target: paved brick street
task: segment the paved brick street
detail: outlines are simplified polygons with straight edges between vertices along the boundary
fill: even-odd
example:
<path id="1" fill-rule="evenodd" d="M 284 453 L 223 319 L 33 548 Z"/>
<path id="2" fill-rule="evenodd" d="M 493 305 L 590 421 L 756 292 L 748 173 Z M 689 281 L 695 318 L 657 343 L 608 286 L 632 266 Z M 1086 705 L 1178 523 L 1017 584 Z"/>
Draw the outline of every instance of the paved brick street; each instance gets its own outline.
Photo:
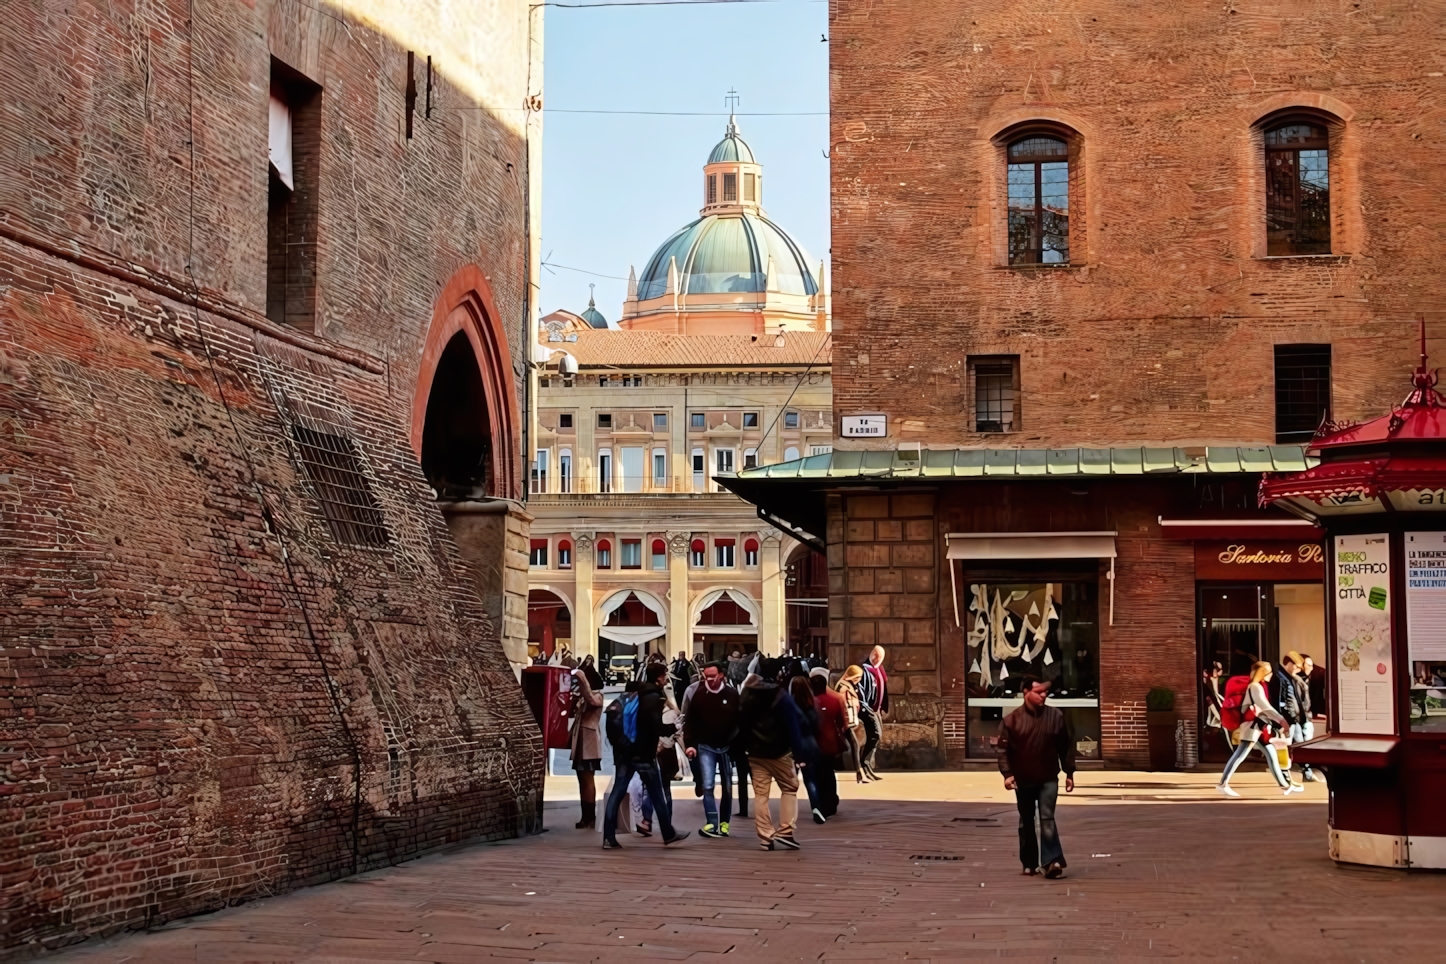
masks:
<path id="1" fill-rule="evenodd" d="M 463 962 L 491 958 L 536 961 L 659 960 L 954 960 L 992 956 L 1054 961 L 1148 957 L 1336 961 L 1437 960 L 1441 945 L 1436 923 L 1446 902 L 1446 876 L 1336 867 L 1326 858 L 1325 792 L 1318 784 L 1287 802 L 1261 772 L 1236 778 L 1245 799 L 1225 802 L 1213 792 L 1214 774 L 1087 772 L 1076 795 L 1061 803 L 1060 825 L 1071 872 L 1060 882 L 1018 876 L 1011 802 L 991 773 L 893 773 L 870 787 L 846 786 L 842 814 L 826 826 L 802 825 L 800 853 L 760 853 L 749 821 L 737 821 L 729 841 L 690 840 L 666 851 L 656 839 L 628 838 L 623 852 L 602 852 L 599 834 L 574 831 L 568 780 L 549 779 L 548 834 L 512 842 L 461 847 L 389 869 L 70 950 L 50 959 L 67 962 L 414 961 Z M 680 826 L 695 828 L 701 810 L 687 785 L 677 786 Z"/>

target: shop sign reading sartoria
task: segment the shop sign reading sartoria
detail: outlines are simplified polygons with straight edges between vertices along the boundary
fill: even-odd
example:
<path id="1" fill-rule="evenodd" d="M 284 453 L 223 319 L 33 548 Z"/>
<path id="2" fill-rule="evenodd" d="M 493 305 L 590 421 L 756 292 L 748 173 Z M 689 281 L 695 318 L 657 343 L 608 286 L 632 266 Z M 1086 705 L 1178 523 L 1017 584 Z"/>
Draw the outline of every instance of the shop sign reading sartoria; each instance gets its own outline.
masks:
<path id="1" fill-rule="evenodd" d="M 1276 542 L 1234 540 L 1226 542 L 1196 542 L 1196 578 L 1208 580 L 1233 580 L 1244 579 L 1268 581 L 1285 580 L 1319 581 L 1324 579 L 1325 573 L 1323 548 L 1317 543 Z"/>

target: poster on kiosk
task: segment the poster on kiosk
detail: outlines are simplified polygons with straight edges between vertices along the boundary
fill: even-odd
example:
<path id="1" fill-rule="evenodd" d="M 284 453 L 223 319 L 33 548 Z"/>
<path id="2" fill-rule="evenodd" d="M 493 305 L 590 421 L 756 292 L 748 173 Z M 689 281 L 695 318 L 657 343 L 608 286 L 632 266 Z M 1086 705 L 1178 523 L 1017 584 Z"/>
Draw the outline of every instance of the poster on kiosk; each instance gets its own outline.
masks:
<path id="1" fill-rule="evenodd" d="M 1383 534 L 1336 536 L 1334 570 L 1337 675 L 1339 724 L 1342 734 L 1395 734 L 1394 681 L 1391 640 L 1390 556 L 1388 535 Z"/>

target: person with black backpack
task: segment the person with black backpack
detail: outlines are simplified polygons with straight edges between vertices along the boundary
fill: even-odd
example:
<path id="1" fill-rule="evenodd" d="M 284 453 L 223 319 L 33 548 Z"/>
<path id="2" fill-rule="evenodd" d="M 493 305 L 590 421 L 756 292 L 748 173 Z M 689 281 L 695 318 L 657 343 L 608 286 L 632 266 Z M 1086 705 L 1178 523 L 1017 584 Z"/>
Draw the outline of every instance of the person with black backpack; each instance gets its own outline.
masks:
<path id="1" fill-rule="evenodd" d="M 603 849 L 621 849 L 616 837 L 619 807 L 634 774 L 638 775 L 655 809 L 665 845 L 681 841 L 689 835 L 687 831 L 677 832 L 673 825 L 657 762 L 659 740 L 666 733 L 662 715 L 666 704 L 661 685 L 669 673 L 665 663 L 652 663 L 647 668 L 644 683 L 630 684 L 622 699 L 614 701 L 606 710 L 606 731 L 614 754 L 616 772 L 605 807 L 603 833 Z"/>

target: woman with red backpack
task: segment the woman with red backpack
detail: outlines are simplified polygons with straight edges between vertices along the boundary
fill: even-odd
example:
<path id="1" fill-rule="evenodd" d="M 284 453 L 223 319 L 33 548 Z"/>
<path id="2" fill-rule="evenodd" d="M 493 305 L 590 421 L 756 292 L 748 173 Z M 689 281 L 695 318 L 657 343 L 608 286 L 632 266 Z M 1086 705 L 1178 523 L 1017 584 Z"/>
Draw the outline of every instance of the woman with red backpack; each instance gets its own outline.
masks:
<path id="1" fill-rule="evenodd" d="M 1271 725 L 1282 731 L 1289 729 L 1288 721 L 1273 707 L 1265 689 L 1273 674 L 1272 665 L 1263 661 L 1255 663 L 1242 692 L 1237 695 L 1236 677 L 1229 680 L 1222 708 L 1222 722 L 1235 722 L 1236 748 L 1226 765 L 1217 789 L 1224 795 L 1231 797 L 1241 796 L 1228 785 L 1231 777 L 1253 748 L 1259 748 L 1265 755 L 1270 772 L 1286 795 L 1303 791 L 1303 787 L 1293 784 L 1284 774 L 1270 742 Z"/>

